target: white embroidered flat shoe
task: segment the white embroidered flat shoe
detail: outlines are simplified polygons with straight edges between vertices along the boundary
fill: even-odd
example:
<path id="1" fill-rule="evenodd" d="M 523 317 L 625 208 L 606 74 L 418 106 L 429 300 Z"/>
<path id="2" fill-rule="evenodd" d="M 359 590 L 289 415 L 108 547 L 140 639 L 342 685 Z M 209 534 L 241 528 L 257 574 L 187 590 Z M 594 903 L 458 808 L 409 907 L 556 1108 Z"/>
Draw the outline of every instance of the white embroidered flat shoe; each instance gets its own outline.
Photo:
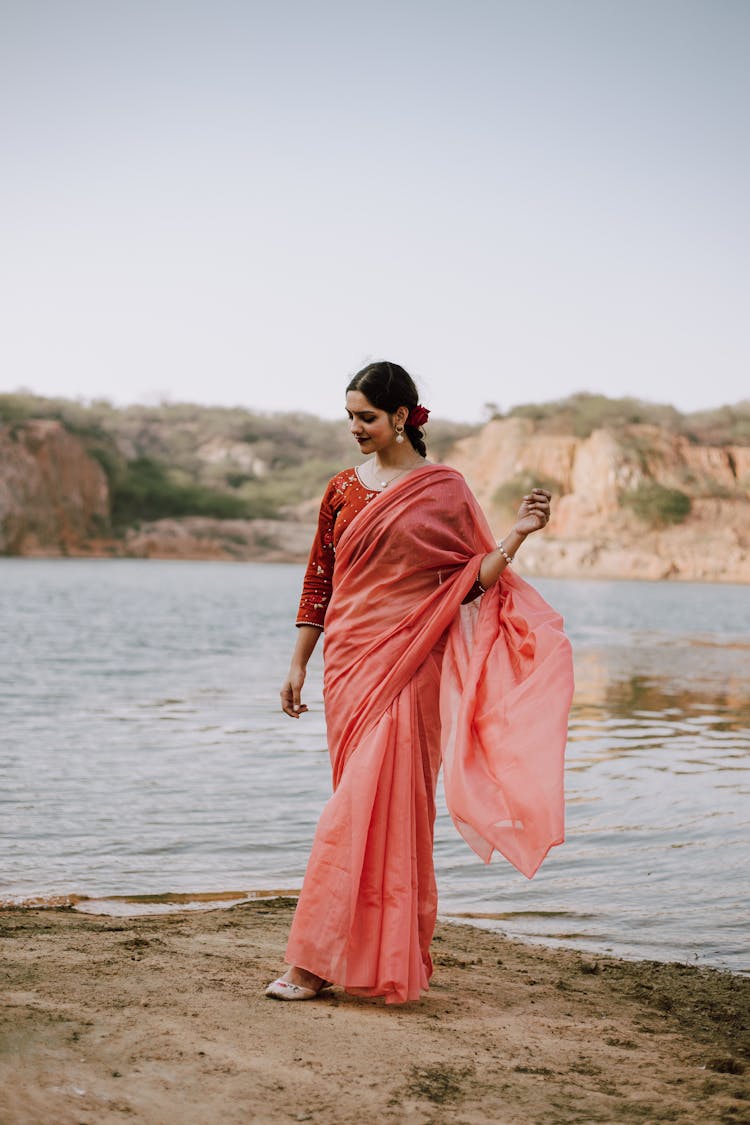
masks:
<path id="1" fill-rule="evenodd" d="M 265 996 L 272 998 L 287 1001 L 301 1001 L 315 999 L 323 989 L 317 990 L 303 987 L 292 983 L 281 978 L 279 978 L 269 984 L 265 990 Z"/>

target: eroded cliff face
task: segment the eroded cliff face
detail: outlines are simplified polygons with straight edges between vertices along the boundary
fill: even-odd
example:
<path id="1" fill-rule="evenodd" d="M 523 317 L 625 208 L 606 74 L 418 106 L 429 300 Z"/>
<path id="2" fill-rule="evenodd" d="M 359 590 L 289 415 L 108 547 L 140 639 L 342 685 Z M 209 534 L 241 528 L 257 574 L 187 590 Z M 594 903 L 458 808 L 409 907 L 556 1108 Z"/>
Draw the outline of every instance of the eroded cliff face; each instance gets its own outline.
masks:
<path id="1" fill-rule="evenodd" d="M 101 536 L 109 531 L 109 494 L 107 478 L 99 463 L 88 455 L 83 444 L 60 423 L 52 420 L 31 420 L 14 426 L 0 426 L 0 553 L 19 555 L 46 555 L 78 553 L 82 544 L 94 536 Z"/>
<path id="2" fill-rule="evenodd" d="M 597 431 L 585 438 L 540 433 L 531 420 L 517 418 L 492 421 L 477 434 L 458 443 L 446 460 L 465 475 L 499 537 L 510 527 L 524 488 L 519 486 L 510 506 L 507 483 L 522 477 L 550 486 L 553 492 L 553 519 L 544 533 L 531 536 L 518 554 L 518 570 L 531 575 L 648 579 L 675 579 L 750 582 L 750 446 L 705 446 L 649 425 Z M 151 521 L 113 538 L 109 522 L 110 500 L 106 474 L 79 439 L 57 421 L 35 420 L 0 428 L 0 554 L 41 555 L 93 555 L 155 558 L 305 560 L 314 531 L 317 503 L 302 504 L 285 520 L 225 520 L 191 517 Z M 627 493 L 650 481 L 689 494 L 693 509 L 684 524 L 657 528 L 641 521 L 623 502 Z"/>
<path id="3" fill-rule="evenodd" d="M 615 431 L 599 429 L 586 438 L 538 433 L 530 419 L 511 419 L 492 421 L 477 435 L 457 443 L 447 461 L 464 474 L 499 536 L 510 527 L 514 514 L 499 487 L 524 475 L 550 487 L 553 493 L 553 517 L 545 533 L 530 536 L 519 553 L 518 567 L 523 573 L 556 576 L 648 579 L 671 578 L 750 582 L 750 447 L 716 447 L 693 444 L 687 438 L 650 426 L 632 426 Z M 650 482 L 683 491 L 692 498 L 692 510 L 684 524 L 656 528 L 641 520 L 622 503 L 627 493 Z"/>
<path id="4" fill-rule="evenodd" d="M 56 420 L 33 420 L 11 426 L 0 426 L 0 555 L 124 557 L 240 561 L 306 561 L 315 528 L 312 512 L 295 520 L 239 519 L 231 520 L 200 517 L 146 521 L 114 537 L 110 524 L 110 497 L 107 477 L 97 460 L 89 455 L 83 443 Z"/>

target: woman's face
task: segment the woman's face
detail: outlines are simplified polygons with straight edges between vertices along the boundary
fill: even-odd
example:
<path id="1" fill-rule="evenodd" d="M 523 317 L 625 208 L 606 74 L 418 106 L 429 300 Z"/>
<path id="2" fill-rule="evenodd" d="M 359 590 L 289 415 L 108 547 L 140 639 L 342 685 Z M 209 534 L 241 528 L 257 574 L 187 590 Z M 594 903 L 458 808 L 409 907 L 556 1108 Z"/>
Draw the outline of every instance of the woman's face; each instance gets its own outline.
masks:
<path id="1" fill-rule="evenodd" d="M 390 415 L 385 411 L 374 407 L 360 391 L 348 391 L 346 397 L 346 410 L 350 420 L 350 430 L 363 453 L 374 453 L 386 448 L 395 442 L 395 425 L 399 422 L 403 423 L 408 412 L 403 407 L 394 415 Z"/>

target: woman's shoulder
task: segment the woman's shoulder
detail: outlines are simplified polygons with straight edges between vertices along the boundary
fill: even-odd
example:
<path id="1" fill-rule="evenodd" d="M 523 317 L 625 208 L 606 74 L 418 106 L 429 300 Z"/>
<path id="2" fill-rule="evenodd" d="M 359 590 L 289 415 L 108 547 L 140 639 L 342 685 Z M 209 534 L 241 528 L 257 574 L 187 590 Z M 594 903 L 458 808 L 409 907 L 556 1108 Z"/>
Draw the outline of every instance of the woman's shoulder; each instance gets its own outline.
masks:
<path id="1" fill-rule="evenodd" d="M 356 468 L 352 467 L 341 471 L 330 478 L 326 490 L 328 494 L 334 494 L 338 492 L 344 492 L 349 488 L 360 483 Z"/>
<path id="2" fill-rule="evenodd" d="M 340 471 L 328 480 L 323 499 L 335 508 L 345 502 L 347 495 L 352 488 L 362 490 L 363 487 L 355 467 Z"/>
<path id="3" fill-rule="evenodd" d="M 456 504 L 477 503 L 470 485 L 459 470 L 449 465 L 439 462 L 428 463 L 417 471 L 422 473 L 425 491 L 434 505 L 443 505 L 446 510 L 453 508 Z"/>
<path id="4" fill-rule="evenodd" d="M 421 468 L 424 470 L 432 470 L 431 477 L 431 483 L 439 483 L 450 485 L 457 485 L 460 487 L 468 487 L 466 480 L 462 473 L 458 470 L 447 464 L 440 462 L 427 461 Z"/>
<path id="5" fill-rule="evenodd" d="M 329 479 L 329 487 L 336 487 L 356 482 L 358 478 L 356 467 L 350 467 L 339 472 Z"/>

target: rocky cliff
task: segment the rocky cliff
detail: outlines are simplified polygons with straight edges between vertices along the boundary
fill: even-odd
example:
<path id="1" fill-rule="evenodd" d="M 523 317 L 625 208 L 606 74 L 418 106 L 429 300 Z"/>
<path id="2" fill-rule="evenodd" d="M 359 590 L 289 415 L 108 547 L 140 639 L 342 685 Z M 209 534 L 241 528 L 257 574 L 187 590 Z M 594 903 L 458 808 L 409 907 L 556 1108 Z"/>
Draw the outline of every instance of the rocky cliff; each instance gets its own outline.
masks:
<path id="1" fill-rule="evenodd" d="M 302 520 L 242 519 L 220 519 L 196 516 L 140 522 L 135 526 L 113 530 L 111 523 L 111 500 L 109 480 L 98 460 L 87 451 L 87 444 L 57 420 L 35 419 L 0 427 L 0 555 L 120 557 L 282 561 L 306 559 L 314 532 L 314 514 L 305 513 Z"/>
<path id="2" fill-rule="evenodd" d="M 107 478 L 99 463 L 88 455 L 82 443 L 58 421 L 37 418 L 18 425 L 0 426 L 0 553 L 19 555 L 75 553 L 90 537 L 105 535 L 109 527 L 109 492 Z"/>
<path id="3" fill-rule="evenodd" d="M 445 460 L 464 473 L 499 536 L 508 528 L 521 495 L 535 482 L 553 491 L 553 518 L 545 533 L 530 537 L 519 553 L 518 569 L 531 575 L 750 582 L 750 445 L 707 445 L 653 424 L 599 428 L 585 438 L 546 432 L 531 419 L 515 417 L 491 421 L 477 434 L 457 442 Z M 83 441 L 57 420 L 33 419 L 0 427 L 0 555 L 88 555 L 171 558 L 304 561 L 313 535 L 316 501 L 302 503 L 285 519 L 217 519 L 199 515 L 140 522 L 112 532 L 109 478 Z M 675 490 L 691 508 L 678 524 L 639 513 L 629 502 L 644 486 Z M 213 461 L 227 461 L 227 452 L 215 444 L 210 450 Z M 231 448 L 231 461 L 237 463 L 246 450 Z"/>
<path id="4" fill-rule="evenodd" d="M 530 537 L 519 553 L 518 568 L 528 574 L 579 577 L 704 580 L 750 582 L 750 446 L 714 446 L 698 444 L 688 438 L 651 425 L 633 425 L 612 429 L 598 429 L 585 438 L 539 432 L 530 419 L 510 418 L 489 422 L 478 435 L 459 441 L 446 460 L 465 475 L 499 536 L 509 527 L 517 498 L 534 482 L 550 488 L 553 493 L 553 517 L 545 533 Z M 643 488 L 655 485 L 690 497 L 691 509 L 683 522 L 674 525 L 636 515 L 627 502 Z"/>

